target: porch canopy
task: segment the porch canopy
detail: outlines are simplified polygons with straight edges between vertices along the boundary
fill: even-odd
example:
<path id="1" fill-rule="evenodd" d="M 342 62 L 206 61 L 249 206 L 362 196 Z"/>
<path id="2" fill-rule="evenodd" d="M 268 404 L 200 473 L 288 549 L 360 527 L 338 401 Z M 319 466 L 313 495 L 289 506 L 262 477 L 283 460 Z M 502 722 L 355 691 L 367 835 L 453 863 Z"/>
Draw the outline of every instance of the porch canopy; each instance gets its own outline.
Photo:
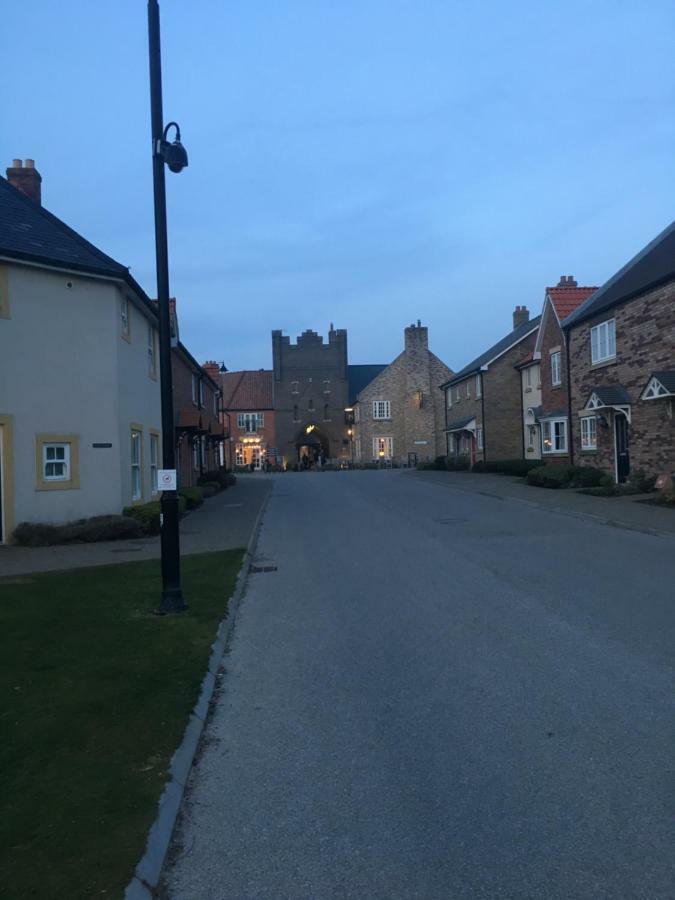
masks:
<path id="1" fill-rule="evenodd" d="M 609 385 L 593 388 L 582 412 L 594 411 L 598 411 L 610 409 L 614 411 L 623 413 L 630 424 L 631 418 L 631 404 L 630 397 L 624 385 Z"/>
<path id="2" fill-rule="evenodd" d="M 476 429 L 476 420 L 474 416 L 461 419 L 450 422 L 445 430 L 446 433 L 456 433 L 464 431 L 475 433 Z"/>
<path id="3" fill-rule="evenodd" d="M 664 398 L 671 398 L 675 397 L 675 371 L 658 371 L 651 374 L 647 384 L 640 397 L 641 400 L 648 400 Z"/>
<path id="4" fill-rule="evenodd" d="M 538 424 L 542 415 L 543 407 L 544 406 L 540 405 L 539 406 L 527 408 L 526 413 L 526 425 L 533 425 Z"/>

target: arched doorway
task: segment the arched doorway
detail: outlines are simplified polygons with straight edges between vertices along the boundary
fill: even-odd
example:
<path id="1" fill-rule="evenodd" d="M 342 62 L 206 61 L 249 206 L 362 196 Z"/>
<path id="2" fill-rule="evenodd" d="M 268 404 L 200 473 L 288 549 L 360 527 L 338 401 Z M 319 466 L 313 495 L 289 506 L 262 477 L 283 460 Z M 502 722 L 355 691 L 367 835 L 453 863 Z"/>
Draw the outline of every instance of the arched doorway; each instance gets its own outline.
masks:
<path id="1" fill-rule="evenodd" d="M 301 429 L 296 436 L 295 445 L 297 453 L 297 462 L 303 468 L 312 468 L 325 462 L 329 457 L 329 443 L 326 437 L 316 425 L 309 424 Z"/>

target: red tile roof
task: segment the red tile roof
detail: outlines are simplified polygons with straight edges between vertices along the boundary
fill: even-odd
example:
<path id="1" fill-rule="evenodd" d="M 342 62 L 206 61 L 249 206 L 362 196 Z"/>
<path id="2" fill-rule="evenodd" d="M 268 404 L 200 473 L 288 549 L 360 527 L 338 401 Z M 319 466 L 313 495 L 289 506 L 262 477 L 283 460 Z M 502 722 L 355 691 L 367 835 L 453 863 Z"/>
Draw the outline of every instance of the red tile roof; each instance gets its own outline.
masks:
<path id="1" fill-rule="evenodd" d="M 253 411 L 273 409 L 273 372 L 269 370 L 259 370 L 255 371 L 229 372 L 220 376 L 223 390 L 223 404 L 225 410 Z"/>
<path id="2" fill-rule="evenodd" d="M 598 289 L 597 287 L 579 287 L 575 285 L 568 286 L 559 286 L 546 288 L 546 293 L 550 298 L 558 317 L 560 323 Z"/>

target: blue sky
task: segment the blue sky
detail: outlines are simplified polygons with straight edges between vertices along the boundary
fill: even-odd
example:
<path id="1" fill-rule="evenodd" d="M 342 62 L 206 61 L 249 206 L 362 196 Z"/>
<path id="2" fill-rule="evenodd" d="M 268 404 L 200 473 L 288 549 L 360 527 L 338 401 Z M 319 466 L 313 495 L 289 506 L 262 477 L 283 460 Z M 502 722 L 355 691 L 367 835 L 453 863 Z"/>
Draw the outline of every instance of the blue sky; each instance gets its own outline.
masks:
<path id="1" fill-rule="evenodd" d="M 522 2 L 355 0 L 161 2 L 165 119 L 179 121 L 191 164 L 180 176 L 167 175 L 172 293 L 177 297 L 182 339 L 198 359 L 224 360 L 230 369 L 270 367 L 272 328 L 294 335 L 310 327 L 326 334 L 330 321 L 349 330 L 350 362 L 389 362 L 402 348 L 404 326 L 419 318 L 430 327 L 430 347 L 455 371 L 510 329 L 512 308 L 520 303 L 539 313 L 545 286 L 570 273 L 583 284 L 600 284 L 674 218 L 675 152 L 675 85 L 672 62 L 675 16 L 673 2 Z M 146 9 L 143 0 L 98 4 L 76 0 L 60 3 L 37 0 L 3 9 L 0 156 L 3 171 L 13 157 L 33 157 L 43 177 L 43 204 L 102 249 L 126 265 L 151 296 L 155 294 Z"/>

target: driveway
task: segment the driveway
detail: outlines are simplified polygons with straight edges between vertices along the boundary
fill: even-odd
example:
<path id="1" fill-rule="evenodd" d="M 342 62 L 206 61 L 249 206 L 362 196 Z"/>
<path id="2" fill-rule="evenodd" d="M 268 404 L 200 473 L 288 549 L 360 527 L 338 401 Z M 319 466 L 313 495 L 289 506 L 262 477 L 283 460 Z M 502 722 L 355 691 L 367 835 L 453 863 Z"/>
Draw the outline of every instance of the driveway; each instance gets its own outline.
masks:
<path id="1" fill-rule="evenodd" d="M 512 500 L 469 492 L 401 471 L 289 474 L 276 476 L 261 530 L 257 563 L 270 570 L 251 575 L 234 631 L 219 695 L 183 809 L 163 889 L 171 900 L 264 900 L 524 898 L 666 900 L 675 896 L 673 813 L 675 794 L 673 687 L 675 536 L 622 529 Z"/>

